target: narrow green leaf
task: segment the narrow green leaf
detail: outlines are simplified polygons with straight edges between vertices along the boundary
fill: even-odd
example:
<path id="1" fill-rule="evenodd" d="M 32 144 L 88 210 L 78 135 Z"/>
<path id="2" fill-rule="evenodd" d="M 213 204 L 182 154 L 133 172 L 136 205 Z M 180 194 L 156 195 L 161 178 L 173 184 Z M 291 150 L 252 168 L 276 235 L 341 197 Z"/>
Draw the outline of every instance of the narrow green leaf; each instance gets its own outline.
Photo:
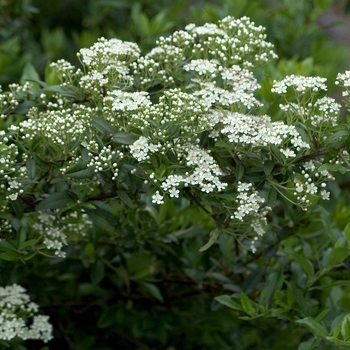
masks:
<path id="1" fill-rule="evenodd" d="M 244 174 L 245 168 L 244 170 L 244 166 L 240 163 L 237 163 L 235 170 L 235 174 L 236 178 L 238 181 L 241 180 Z"/>
<path id="2" fill-rule="evenodd" d="M 255 314 L 255 310 L 254 303 L 246 294 L 242 293 L 241 292 L 240 301 L 244 311 L 249 315 L 252 316 Z"/>
<path id="3" fill-rule="evenodd" d="M 34 66 L 29 62 L 24 66 L 20 80 L 20 83 L 23 84 L 28 81 L 32 80 L 35 81 L 39 81 L 40 79 L 40 77 Z"/>
<path id="4" fill-rule="evenodd" d="M 333 244 L 338 240 L 338 238 L 334 231 L 332 227 L 332 221 L 330 217 L 330 213 L 324 208 L 323 207 L 319 207 L 318 209 L 320 213 L 321 222 L 322 222 L 325 232 L 328 236 Z"/>
<path id="5" fill-rule="evenodd" d="M 219 229 L 215 228 L 210 234 L 210 238 L 208 242 L 198 250 L 201 252 L 202 252 L 208 249 L 216 242 L 220 232 L 219 233 Z"/>
<path id="6" fill-rule="evenodd" d="M 312 263 L 307 259 L 301 255 L 299 254 L 293 253 L 292 255 L 295 261 L 299 263 L 308 276 L 308 277 L 312 277 L 314 274 L 314 268 Z"/>
<path id="7" fill-rule="evenodd" d="M 231 297 L 232 296 L 226 295 L 222 295 L 214 298 L 214 300 L 215 300 L 221 304 L 233 309 L 241 311 L 244 311 L 240 303 L 236 300 Z"/>
<path id="8" fill-rule="evenodd" d="M 129 207 L 131 208 L 135 208 L 136 206 L 135 204 L 130 197 L 125 191 L 117 191 L 117 194 L 120 199 Z"/>
<path id="9" fill-rule="evenodd" d="M 279 268 L 278 270 L 268 275 L 267 280 L 266 286 L 264 290 L 266 290 L 266 293 L 264 299 L 264 303 L 267 304 L 271 301 L 276 291 L 280 289 L 281 288 L 283 283 L 283 279 L 282 268 Z"/>
<path id="10" fill-rule="evenodd" d="M 269 175 L 272 171 L 274 167 L 275 163 L 273 160 L 269 160 L 265 161 L 265 162 L 263 166 L 264 173 L 267 175 Z"/>
<path id="11" fill-rule="evenodd" d="M 101 260 L 96 260 L 92 265 L 90 271 L 90 276 L 91 282 L 95 285 L 99 284 L 99 282 L 103 279 L 105 270 L 105 266 Z"/>
<path id="12" fill-rule="evenodd" d="M 67 170 L 65 174 L 69 177 L 78 179 L 82 179 L 89 178 L 93 177 L 94 173 L 94 169 L 89 167 L 87 167 L 88 162 L 83 162 L 80 162 L 74 165 Z"/>
<path id="13" fill-rule="evenodd" d="M 342 322 L 341 327 L 341 333 L 345 341 L 350 341 L 350 313 L 346 314 Z"/>
<path id="14" fill-rule="evenodd" d="M 148 283 L 146 282 L 142 282 L 141 285 L 144 286 L 150 295 L 159 301 L 163 303 L 163 298 L 159 289 L 155 284 Z"/>
<path id="15" fill-rule="evenodd" d="M 349 135 L 346 140 L 345 143 L 345 147 L 346 151 L 350 154 L 350 135 Z"/>
<path id="16" fill-rule="evenodd" d="M 275 187 L 271 186 L 268 192 L 267 199 L 267 204 L 270 208 L 271 207 L 275 204 L 277 197 L 277 189 L 276 191 Z"/>
<path id="17" fill-rule="evenodd" d="M 20 247 L 20 246 L 26 239 L 27 235 L 25 227 L 21 226 L 18 231 L 16 235 L 17 246 Z"/>
<path id="18" fill-rule="evenodd" d="M 5 252 L 0 254 L 0 259 L 2 259 L 8 261 L 15 261 L 19 259 L 19 254 L 14 251 L 7 251 Z"/>
<path id="19" fill-rule="evenodd" d="M 59 209 L 65 207 L 68 203 L 72 201 L 72 198 L 65 192 L 58 192 L 50 195 L 46 198 L 41 201 L 36 207 L 36 210 L 40 211 L 42 210 L 55 209 Z"/>
<path id="20" fill-rule="evenodd" d="M 32 239 L 25 241 L 20 244 L 18 249 L 21 250 L 25 249 L 26 247 L 31 246 L 37 243 L 37 239 Z"/>
<path id="21" fill-rule="evenodd" d="M 36 163 L 34 159 L 27 159 L 26 164 L 26 165 L 28 176 L 30 180 L 34 180 L 35 179 L 36 171 Z"/>
<path id="22" fill-rule="evenodd" d="M 322 310 L 316 317 L 313 318 L 318 322 L 320 321 L 329 313 L 330 309 L 326 309 Z"/>
<path id="23" fill-rule="evenodd" d="M 346 226 L 344 230 L 345 237 L 350 241 L 350 221 Z"/>
<path id="24" fill-rule="evenodd" d="M 22 200 L 19 198 L 17 198 L 17 199 L 10 202 L 11 205 L 14 211 L 17 218 L 20 219 L 23 217 L 24 213 L 24 206 Z"/>
<path id="25" fill-rule="evenodd" d="M 287 286 L 287 302 L 288 306 L 292 306 L 294 302 L 294 297 L 292 288 L 289 282 L 286 282 Z"/>
<path id="26" fill-rule="evenodd" d="M 38 252 L 35 251 L 31 252 L 22 256 L 22 259 L 26 261 L 32 259 L 37 253 Z"/>
<path id="27" fill-rule="evenodd" d="M 326 328 L 322 325 L 314 320 L 314 319 L 310 317 L 306 317 L 306 318 L 295 321 L 298 323 L 307 325 L 310 329 L 316 336 L 324 339 L 327 338 L 328 334 L 328 332 Z"/>
<path id="28" fill-rule="evenodd" d="M 13 244 L 3 239 L 0 239 L 0 250 L 6 251 L 11 250 L 15 250 L 16 248 Z"/>
<path id="29" fill-rule="evenodd" d="M 132 133 L 122 132 L 118 132 L 113 135 L 113 141 L 120 144 L 125 144 L 129 145 L 134 143 L 135 141 L 139 139 L 140 136 L 136 134 Z"/>
<path id="30" fill-rule="evenodd" d="M 301 343 L 298 348 L 298 350 L 310 350 L 314 349 L 319 346 L 320 342 L 320 340 L 316 338 L 313 338 L 309 340 L 309 341 Z"/>
<path id="31" fill-rule="evenodd" d="M 110 136 L 117 133 L 117 131 L 110 123 L 103 119 L 98 117 L 93 117 L 91 123 L 92 121 L 92 124 L 95 128 L 106 136 Z"/>
<path id="32" fill-rule="evenodd" d="M 329 266 L 332 267 L 336 266 L 343 262 L 349 255 L 349 249 L 344 247 L 337 247 L 333 249 L 329 256 L 328 261 Z"/>

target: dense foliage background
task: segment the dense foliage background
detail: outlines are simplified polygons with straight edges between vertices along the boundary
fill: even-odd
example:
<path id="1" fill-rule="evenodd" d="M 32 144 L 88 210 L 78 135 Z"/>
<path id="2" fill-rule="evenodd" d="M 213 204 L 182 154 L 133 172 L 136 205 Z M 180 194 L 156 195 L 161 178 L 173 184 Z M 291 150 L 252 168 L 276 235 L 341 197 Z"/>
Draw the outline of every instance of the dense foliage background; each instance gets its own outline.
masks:
<path id="1" fill-rule="evenodd" d="M 26 288 L 31 298 L 49 318 L 54 328 L 54 338 L 44 347 L 42 341 L 3 341 L 3 348 L 28 349 L 178 349 L 328 349 L 349 348 L 350 334 L 350 262 L 348 258 L 350 246 L 350 210 L 348 174 L 339 175 L 330 185 L 331 197 L 329 202 L 317 202 L 306 212 L 279 197 L 269 218 L 269 224 L 262 245 L 256 254 L 248 253 L 234 236 L 223 232 L 209 250 L 199 251 L 207 242 L 215 224 L 206 209 L 187 199 L 167 200 L 160 206 L 155 206 L 145 197 L 119 194 L 114 198 L 109 194 L 114 191 L 106 179 L 100 194 L 73 193 L 73 204 L 66 198 L 55 198 L 64 201 L 56 207 L 47 201 L 38 208 L 35 195 L 37 189 L 33 183 L 33 195 L 24 196 L 15 201 L 11 209 L 0 214 L 1 219 L 11 220 L 14 230 L 9 233 L 5 225 L 1 228 L 0 285 L 20 284 Z M 138 43 L 143 52 L 149 51 L 161 35 L 166 36 L 190 23 L 201 25 L 207 22 L 215 22 L 229 15 L 236 17 L 249 16 L 256 24 L 266 27 L 267 40 L 273 43 L 280 59 L 259 71 L 267 113 L 278 118 L 277 107 L 280 102 L 268 91 L 273 81 L 289 74 L 318 75 L 329 78 L 330 94 L 342 100 L 334 82 L 337 74 L 349 66 L 349 50 L 335 45 L 316 21 L 335 1 L 252 0 L 194 1 L 190 3 L 180 0 L 164 2 L 145 1 L 83 0 L 50 2 L 42 0 L 0 0 L 0 83 L 6 92 L 12 84 L 34 78 L 55 86 L 59 81 L 48 64 L 62 58 L 76 65 L 81 65 L 76 55 L 79 49 L 91 46 L 99 37 L 116 38 Z M 50 257 L 45 251 L 33 253 L 28 247 L 21 245 L 26 239 L 21 229 L 24 213 L 45 208 L 45 203 L 53 208 L 81 206 L 92 218 L 93 223 L 66 248 L 67 258 Z M 38 180 L 44 192 L 50 193 L 52 184 L 40 182 L 54 167 L 44 161 L 36 171 L 29 161 L 26 165 L 30 180 Z M 5 129 L 18 118 L 24 118 L 30 105 L 23 103 L 10 118 L 0 120 L 0 129 Z M 120 171 L 128 189 L 139 188 L 141 183 L 127 178 L 127 171 Z M 343 110 L 342 121 L 346 124 L 349 118 Z"/>

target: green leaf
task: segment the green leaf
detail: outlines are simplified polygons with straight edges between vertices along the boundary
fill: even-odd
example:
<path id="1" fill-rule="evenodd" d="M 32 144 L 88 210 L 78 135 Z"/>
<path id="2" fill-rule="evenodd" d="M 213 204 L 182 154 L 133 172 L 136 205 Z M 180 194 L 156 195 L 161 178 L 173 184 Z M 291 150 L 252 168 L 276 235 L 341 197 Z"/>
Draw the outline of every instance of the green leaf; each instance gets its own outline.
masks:
<path id="1" fill-rule="evenodd" d="M 10 203 L 14 211 L 17 218 L 20 219 L 23 217 L 24 213 L 24 206 L 22 200 L 19 198 L 18 198 L 15 200 L 10 201 Z"/>
<path id="2" fill-rule="evenodd" d="M 324 170 L 336 172 L 338 172 L 342 174 L 344 174 L 348 172 L 348 170 L 340 164 L 322 164 L 318 169 L 319 172 L 322 172 Z"/>
<path id="3" fill-rule="evenodd" d="M 326 309 L 322 310 L 316 317 L 313 318 L 318 322 L 320 321 L 329 313 L 330 309 Z"/>
<path id="4" fill-rule="evenodd" d="M 277 195 L 277 191 L 274 186 L 270 186 L 270 188 L 268 192 L 267 199 L 267 205 L 271 207 L 276 203 Z"/>
<path id="5" fill-rule="evenodd" d="M 139 139 L 140 136 L 136 134 L 132 133 L 122 132 L 118 132 L 114 134 L 112 138 L 114 142 L 121 144 L 125 144 L 129 145 L 134 143 L 135 141 Z"/>
<path id="6" fill-rule="evenodd" d="M 15 250 L 16 248 L 13 244 L 3 239 L 0 239 L 0 250 L 6 251 L 11 250 Z"/>
<path id="7" fill-rule="evenodd" d="M 29 253 L 22 256 L 22 259 L 26 261 L 31 259 L 38 253 L 35 251 L 33 251 Z"/>
<path id="8" fill-rule="evenodd" d="M 29 61 L 24 67 L 22 73 L 20 80 L 20 83 L 23 84 L 28 81 L 32 80 L 35 81 L 39 81 L 40 79 L 40 77 L 38 73 L 34 67 Z"/>
<path id="9" fill-rule="evenodd" d="M 79 162 L 68 169 L 65 174 L 69 177 L 78 179 L 82 179 L 89 178 L 93 177 L 94 173 L 94 169 L 90 167 L 87 167 L 88 162 Z"/>
<path id="10" fill-rule="evenodd" d="M 130 275 L 131 276 L 137 279 L 141 279 L 145 277 L 149 274 L 149 268 L 151 264 L 153 259 L 152 255 L 146 252 L 139 252 L 141 253 L 136 253 L 129 258 L 127 259 L 126 263 L 127 269 Z"/>
<path id="11" fill-rule="evenodd" d="M 346 226 L 344 230 L 345 237 L 350 241 L 350 221 Z"/>
<path id="12" fill-rule="evenodd" d="M 103 119 L 98 117 L 93 117 L 91 122 L 92 124 L 95 128 L 106 136 L 109 137 L 117 133 L 117 131 L 110 123 Z"/>
<path id="13" fill-rule="evenodd" d="M 334 231 L 332 227 L 332 221 L 330 215 L 330 214 L 325 208 L 321 207 L 318 208 L 318 209 L 320 213 L 321 222 L 322 222 L 325 232 L 331 240 L 331 241 L 334 245 L 335 243 L 338 239 L 338 238 Z"/>
<path id="14" fill-rule="evenodd" d="M 163 303 L 164 301 L 159 289 L 155 284 L 148 283 L 146 282 L 142 282 L 141 285 L 144 286 L 150 295 L 159 301 Z"/>
<path id="15" fill-rule="evenodd" d="M 245 294 L 243 293 L 241 293 L 240 300 L 243 309 L 248 315 L 253 316 L 254 316 L 255 312 L 254 302 Z"/>
<path id="16" fill-rule="evenodd" d="M 292 255 L 295 261 L 296 261 L 301 265 L 303 269 L 309 277 L 315 276 L 314 275 L 314 268 L 312 263 L 307 259 L 301 255 L 296 253 L 293 253 Z"/>
<path id="17" fill-rule="evenodd" d="M 11 252 L 10 250 L 0 254 L 0 258 L 7 261 L 15 261 L 19 259 L 19 256 L 17 252 L 16 254 L 16 252 L 12 250 Z"/>
<path id="18" fill-rule="evenodd" d="M 267 175 L 269 175 L 272 171 L 274 167 L 275 163 L 273 160 L 266 160 L 263 166 L 264 173 Z"/>
<path id="19" fill-rule="evenodd" d="M 335 247 L 331 252 L 328 259 L 328 263 L 330 267 L 333 267 L 338 265 L 344 261 L 349 255 L 349 249 L 344 247 Z"/>
<path id="20" fill-rule="evenodd" d="M 241 163 L 237 163 L 235 170 L 235 175 L 238 182 L 243 177 L 244 173 L 245 170 L 243 165 Z"/>
<path id="21" fill-rule="evenodd" d="M 301 311 L 305 313 L 308 311 L 310 305 L 307 302 L 304 297 L 302 292 L 294 282 L 291 282 L 289 283 L 291 290 L 294 299 L 300 307 Z"/>
<path id="22" fill-rule="evenodd" d="M 102 279 L 103 279 L 105 270 L 105 266 L 101 260 L 96 260 L 91 267 L 90 274 L 90 278 L 92 283 L 95 285 L 99 284 Z"/>
<path id="23" fill-rule="evenodd" d="M 117 194 L 120 199 L 129 207 L 131 208 L 135 208 L 136 206 L 135 204 L 130 197 L 125 191 L 117 191 Z"/>
<path id="24" fill-rule="evenodd" d="M 322 325 L 310 317 L 306 317 L 306 318 L 295 321 L 298 323 L 307 325 L 310 329 L 317 337 L 325 339 L 328 335 L 328 332 L 326 328 Z"/>
<path id="25" fill-rule="evenodd" d="M 20 244 L 18 248 L 20 250 L 22 250 L 29 246 L 32 246 L 37 243 L 37 239 L 32 239 L 25 241 Z"/>
<path id="26" fill-rule="evenodd" d="M 346 151 L 350 154 L 350 135 L 349 135 L 346 140 L 345 143 L 345 147 Z"/>
<path id="27" fill-rule="evenodd" d="M 16 235 L 17 246 L 19 247 L 26 239 L 27 235 L 26 230 L 24 226 L 21 226 L 18 231 Z"/>
<path id="28" fill-rule="evenodd" d="M 115 306 L 109 307 L 104 311 L 100 317 L 97 322 L 97 327 L 100 328 L 106 328 L 111 326 L 114 324 L 115 324 L 117 317 L 117 307 L 119 307 L 119 304 L 118 306 L 114 305 Z"/>
<path id="29" fill-rule="evenodd" d="M 341 333 L 345 341 L 350 341 L 350 313 L 346 314 L 342 322 L 341 327 Z"/>
<path id="30" fill-rule="evenodd" d="M 36 210 L 41 211 L 51 209 L 59 209 L 65 207 L 68 203 L 72 201 L 72 198 L 64 191 L 65 192 L 60 192 L 54 193 L 50 195 L 44 199 L 36 206 Z"/>
<path id="31" fill-rule="evenodd" d="M 221 304 L 233 309 L 241 311 L 243 311 L 243 309 L 240 303 L 236 300 L 231 297 L 232 296 L 226 295 L 222 295 L 214 298 L 214 300 L 215 300 Z"/>
<path id="32" fill-rule="evenodd" d="M 264 299 L 265 304 L 269 304 L 272 299 L 276 291 L 280 289 L 282 287 L 283 281 L 282 267 L 281 266 L 278 270 L 268 275 L 267 280 L 266 286 L 264 290 L 265 291 L 266 289 L 266 293 Z"/>
<path id="33" fill-rule="evenodd" d="M 34 180 L 36 175 L 36 163 L 34 159 L 27 159 L 26 164 L 26 165 L 28 176 L 30 180 Z"/>
<path id="34" fill-rule="evenodd" d="M 313 338 L 309 340 L 309 341 L 301 343 L 298 348 L 298 350 L 310 350 L 314 349 L 319 346 L 320 342 L 320 340 L 316 338 Z"/>
<path id="35" fill-rule="evenodd" d="M 202 252 L 208 249 L 216 242 L 220 232 L 219 229 L 215 228 L 210 234 L 210 238 L 208 242 L 198 250 L 201 252 Z"/>

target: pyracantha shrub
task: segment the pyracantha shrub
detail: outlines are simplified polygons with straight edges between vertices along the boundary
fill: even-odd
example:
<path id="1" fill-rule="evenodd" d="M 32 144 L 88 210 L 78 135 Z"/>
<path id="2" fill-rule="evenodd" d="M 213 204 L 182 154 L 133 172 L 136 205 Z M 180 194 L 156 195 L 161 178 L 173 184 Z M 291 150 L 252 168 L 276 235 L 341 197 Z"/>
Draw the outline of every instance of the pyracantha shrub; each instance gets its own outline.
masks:
<path id="1" fill-rule="evenodd" d="M 279 200 L 306 210 L 318 201 L 330 199 L 328 182 L 334 180 L 334 173 L 348 173 L 348 126 L 337 122 L 340 106 L 334 99 L 326 95 L 327 87 L 325 78 L 292 75 L 271 83 L 271 93 L 280 101 L 277 112 L 269 115 L 267 103 L 260 93 L 263 66 L 277 58 L 261 26 L 257 26 L 246 17 L 238 19 L 227 17 L 217 24 L 190 25 L 166 38 L 161 37 L 150 53 L 142 54 L 136 43 L 102 38 L 90 48 L 82 49 L 78 54 L 82 67 L 77 69 L 64 59 L 51 64 L 51 73 L 59 84 L 53 86 L 41 81 L 10 86 L 12 92 L 2 92 L 0 96 L 0 113 L 5 127 L 0 136 L 0 159 L 1 209 L 9 215 L 2 215 L 2 241 L 10 241 L 15 233 L 20 235 L 11 254 L 0 256 L 9 260 L 29 260 L 37 254 L 65 257 L 71 244 L 78 244 L 94 232 L 97 220 L 108 221 L 113 212 L 123 206 L 139 215 L 135 203 L 151 212 L 155 211 L 167 201 L 171 200 L 194 204 L 209 217 L 214 226 L 209 242 L 201 250 L 209 248 L 223 231 L 233 235 L 249 251 L 256 252 L 270 219 L 275 203 Z M 339 75 L 338 82 L 345 87 L 345 98 L 349 89 L 349 73 Z M 115 240 L 122 239 L 123 231 L 116 228 Z"/>

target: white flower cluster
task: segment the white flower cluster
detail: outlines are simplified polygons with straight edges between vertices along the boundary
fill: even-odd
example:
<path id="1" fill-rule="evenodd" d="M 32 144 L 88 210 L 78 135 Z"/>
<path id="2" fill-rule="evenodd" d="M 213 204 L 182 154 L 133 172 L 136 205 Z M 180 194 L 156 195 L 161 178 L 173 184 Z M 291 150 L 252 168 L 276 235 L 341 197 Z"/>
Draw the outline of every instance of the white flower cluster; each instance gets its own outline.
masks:
<path id="1" fill-rule="evenodd" d="M 235 218 L 239 220 L 243 220 L 247 216 L 256 214 L 259 212 L 261 205 L 266 201 L 261 197 L 259 196 L 258 192 L 253 190 L 253 185 L 250 183 L 246 183 L 238 182 L 237 191 L 238 192 L 237 199 L 238 206 L 232 218 Z"/>
<path id="2" fill-rule="evenodd" d="M 158 151 L 162 145 L 158 144 L 153 144 L 147 140 L 147 138 L 143 136 L 142 136 L 137 140 L 129 147 L 130 149 L 131 155 L 140 162 L 147 160 L 150 158 L 150 153 L 154 153 Z"/>
<path id="3" fill-rule="evenodd" d="M 292 102 L 289 102 L 285 104 L 280 104 L 279 107 L 282 111 L 286 112 L 289 120 L 294 122 L 298 119 L 304 123 L 310 119 L 312 125 L 319 129 L 325 125 L 325 124 L 329 124 L 333 126 L 337 125 L 337 121 L 339 113 L 341 106 L 332 98 L 326 96 L 318 99 L 311 98 L 306 107 L 305 107 L 300 104 Z"/>
<path id="4" fill-rule="evenodd" d="M 248 109 L 255 107 L 261 106 L 261 104 L 254 96 L 251 92 L 246 92 L 242 89 L 237 88 L 228 90 L 217 86 L 215 82 L 208 82 L 202 83 L 201 81 L 200 89 L 193 92 L 193 95 L 201 99 L 203 104 L 209 107 L 223 107 L 228 109 L 237 107 L 237 109 L 244 107 Z"/>
<path id="5" fill-rule="evenodd" d="M 46 213 L 40 213 L 37 218 L 38 221 L 32 225 L 33 229 L 37 231 L 43 238 L 43 243 L 47 249 L 53 249 L 56 256 L 62 258 L 66 256 L 66 253 L 62 251 L 62 248 L 68 244 L 66 235 L 62 229 L 55 224 L 55 217 Z"/>
<path id="6" fill-rule="evenodd" d="M 337 78 L 335 82 L 336 85 L 339 85 L 345 88 L 345 91 L 341 92 L 344 97 L 348 97 L 350 93 L 350 71 L 346 71 L 343 73 L 338 73 Z"/>
<path id="7" fill-rule="evenodd" d="M 273 45 L 265 41 L 266 37 L 264 33 L 265 29 L 261 26 L 256 26 L 248 17 L 244 17 L 237 19 L 229 16 L 220 21 L 218 25 L 212 24 L 207 24 L 201 27 L 197 27 L 193 24 L 186 27 L 187 31 L 199 39 L 199 43 L 193 48 L 193 54 L 203 49 L 202 53 L 208 51 L 213 58 L 218 60 L 225 66 L 231 66 L 235 64 L 239 64 L 247 68 L 255 67 L 272 59 L 277 58 L 277 56 L 272 49 Z"/>
<path id="8" fill-rule="evenodd" d="M 211 125 L 222 124 L 219 133 L 227 135 L 229 142 L 236 144 L 239 147 L 245 146 L 254 147 L 267 147 L 270 145 L 280 146 L 280 151 L 287 157 L 295 157 L 296 153 L 287 147 L 288 148 L 283 148 L 282 146 L 290 143 L 290 146 L 294 148 L 298 151 L 301 149 L 310 149 L 310 145 L 304 142 L 294 126 L 284 124 L 283 122 L 272 122 L 270 117 L 266 115 L 258 116 L 247 115 L 239 113 L 225 112 L 217 112 L 207 115 Z M 217 133 L 215 133 L 210 135 L 216 137 L 217 137 Z"/>
<path id="9" fill-rule="evenodd" d="M 93 168 L 95 173 L 97 173 L 106 170 L 111 170 L 113 173 L 113 181 L 118 175 L 118 165 L 117 161 L 123 157 L 123 153 L 117 150 L 112 150 L 112 145 L 105 145 L 101 150 L 97 150 L 92 152 L 90 151 L 88 155 L 90 156 L 90 161 L 86 166 Z"/>
<path id="10" fill-rule="evenodd" d="M 253 187 L 252 183 L 244 183 L 239 181 L 237 187 L 237 195 L 236 202 L 238 205 L 230 219 L 235 219 L 241 221 L 250 221 L 250 226 L 255 233 L 255 237 L 254 237 L 250 247 L 251 250 L 254 254 L 256 251 L 256 242 L 265 232 L 264 228 L 267 224 L 266 215 L 271 211 L 270 207 L 263 206 L 265 201 Z"/>
<path id="11" fill-rule="evenodd" d="M 13 111 L 18 105 L 19 103 L 12 92 L 2 93 L 2 89 L 0 85 L 0 119 L 4 119 L 8 116 L 9 112 Z"/>
<path id="12" fill-rule="evenodd" d="M 216 60 L 196 59 L 198 60 L 193 60 L 189 63 L 184 66 L 184 70 L 187 71 L 191 71 L 195 73 L 200 76 L 209 76 L 209 78 L 215 78 L 215 77 L 220 70 L 222 70 L 220 63 Z"/>
<path id="13" fill-rule="evenodd" d="M 172 89 L 167 91 L 159 98 L 159 102 L 146 106 L 144 105 L 138 113 L 134 112 L 130 117 L 129 121 L 129 125 L 139 128 L 142 131 L 148 129 L 152 130 L 153 137 L 158 141 L 162 139 L 165 144 L 179 137 L 187 137 L 196 136 L 201 132 L 208 129 L 209 125 L 204 115 L 208 107 L 191 93 L 183 92 L 179 89 Z"/>
<path id="14" fill-rule="evenodd" d="M 124 112 L 139 111 L 145 107 L 151 105 L 149 94 L 146 92 L 126 92 L 119 90 L 114 90 L 107 93 L 107 97 L 103 98 L 104 106 L 104 110 L 115 114 L 115 112 L 123 113 Z"/>
<path id="15" fill-rule="evenodd" d="M 54 250 L 55 256 L 62 258 L 66 257 L 66 253 L 62 250 L 64 246 L 68 245 L 68 236 L 74 236 L 81 235 L 91 224 L 86 214 L 82 214 L 81 218 L 78 220 L 74 220 L 78 214 L 74 212 L 58 221 L 54 215 L 51 215 L 45 212 L 41 212 L 36 216 L 37 222 L 32 225 L 32 227 L 41 238 L 43 239 L 43 243 L 47 249 Z"/>
<path id="16" fill-rule="evenodd" d="M 308 77 L 296 75 L 290 75 L 280 81 L 274 81 L 271 91 L 275 93 L 281 94 L 286 94 L 288 87 L 292 87 L 296 92 L 306 93 L 307 91 L 312 92 L 317 92 L 321 90 L 327 91 L 327 87 L 325 83 L 327 79 L 320 77 Z"/>
<path id="17" fill-rule="evenodd" d="M 323 165 L 324 159 L 322 158 L 318 160 L 311 160 L 306 162 L 301 166 L 302 170 L 299 174 L 294 173 L 294 182 L 295 186 L 294 197 L 295 195 L 299 205 L 305 210 L 310 204 L 309 195 L 316 196 L 320 196 L 324 200 L 329 200 L 330 192 L 326 191 L 326 182 L 334 180 L 334 177 L 326 170 L 318 171 L 321 165 Z"/>
<path id="18" fill-rule="evenodd" d="M 61 59 L 56 62 L 51 63 L 50 66 L 56 73 L 60 81 L 60 85 L 64 87 L 74 83 L 76 79 L 80 77 L 82 73 L 80 69 L 76 69 L 72 64 L 63 59 Z"/>
<path id="19" fill-rule="evenodd" d="M 99 95 L 104 93 L 103 88 L 118 86 L 122 88 L 130 86 L 132 84 L 132 80 L 129 74 L 130 64 L 140 56 L 140 50 L 137 44 L 116 39 L 109 39 L 102 38 L 91 47 L 87 49 L 81 49 L 77 55 L 83 64 L 90 71 L 81 77 L 80 84 L 86 90 Z"/>
<path id="20" fill-rule="evenodd" d="M 70 143 L 78 139 L 83 139 L 85 131 L 90 126 L 92 114 L 98 110 L 82 105 L 75 105 L 73 109 L 70 108 L 57 110 L 50 110 L 43 112 L 39 112 L 38 109 L 33 107 L 28 113 L 28 118 L 20 123 L 18 126 L 14 125 L 10 126 L 10 132 L 23 134 L 22 138 L 32 140 L 37 136 L 42 136 L 48 139 L 53 143 L 64 147 L 69 150 Z"/>
<path id="21" fill-rule="evenodd" d="M 260 87 L 252 73 L 245 69 L 243 69 L 236 65 L 231 67 L 218 69 L 216 70 L 221 71 L 221 75 L 223 82 L 222 87 L 218 86 L 217 81 L 209 81 L 213 79 L 206 79 L 201 76 L 192 79 L 193 84 L 191 84 L 187 87 L 193 90 L 193 95 L 200 98 L 204 106 L 216 108 L 221 107 L 228 109 L 237 109 L 235 110 L 249 109 L 262 106 L 261 102 L 256 99 L 253 92 Z"/>
<path id="22" fill-rule="evenodd" d="M 350 71 L 346 71 L 343 73 L 338 73 L 336 81 L 336 84 L 339 85 L 346 87 L 350 87 Z"/>
<path id="23" fill-rule="evenodd" d="M 8 139 L 5 135 L 5 131 L 0 131 L 0 138 L 5 143 L 0 143 L 0 189 L 4 191 L 6 195 L 6 199 L 16 200 L 19 194 L 23 193 L 22 181 L 26 176 L 26 168 L 24 167 L 15 166 L 15 161 L 18 155 L 18 149 L 16 145 L 12 143 L 7 146 Z"/>
<path id="24" fill-rule="evenodd" d="M 182 174 L 173 174 L 168 176 L 165 181 L 162 182 L 160 186 L 164 193 L 168 193 L 170 197 L 179 198 L 180 188 L 192 186 L 199 188 L 202 192 L 209 193 L 216 191 L 223 191 L 227 186 L 227 184 L 221 181 L 222 172 L 211 155 L 205 150 L 195 145 L 188 144 L 187 147 L 183 146 L 179 150 L 179 154 L 181 154 L 185 164 L 188 169 L 192 169 L 192 171 L 188 171 Z M 160 204 L 163 202 L 163 198 L 158 191 L 153 195 L 152 200 L 155 203 Z"/>
<path id="25" fill-rule="evenodd" d="M 45 343 L 53 339 L 53 328 L 49 321 L 49 317 L 42 315 L 35 315 L 38 311 L 39 307 L 38 305 L 30 301 L 30 298 L 23 287 L 16 284 L 4 287 L 0 287 L 0 339 L 8 341 L 17 337 L 23 340 L 43 340 Z M 26 321 L 32 317 L 32 322 L 29 326 Z"/>

